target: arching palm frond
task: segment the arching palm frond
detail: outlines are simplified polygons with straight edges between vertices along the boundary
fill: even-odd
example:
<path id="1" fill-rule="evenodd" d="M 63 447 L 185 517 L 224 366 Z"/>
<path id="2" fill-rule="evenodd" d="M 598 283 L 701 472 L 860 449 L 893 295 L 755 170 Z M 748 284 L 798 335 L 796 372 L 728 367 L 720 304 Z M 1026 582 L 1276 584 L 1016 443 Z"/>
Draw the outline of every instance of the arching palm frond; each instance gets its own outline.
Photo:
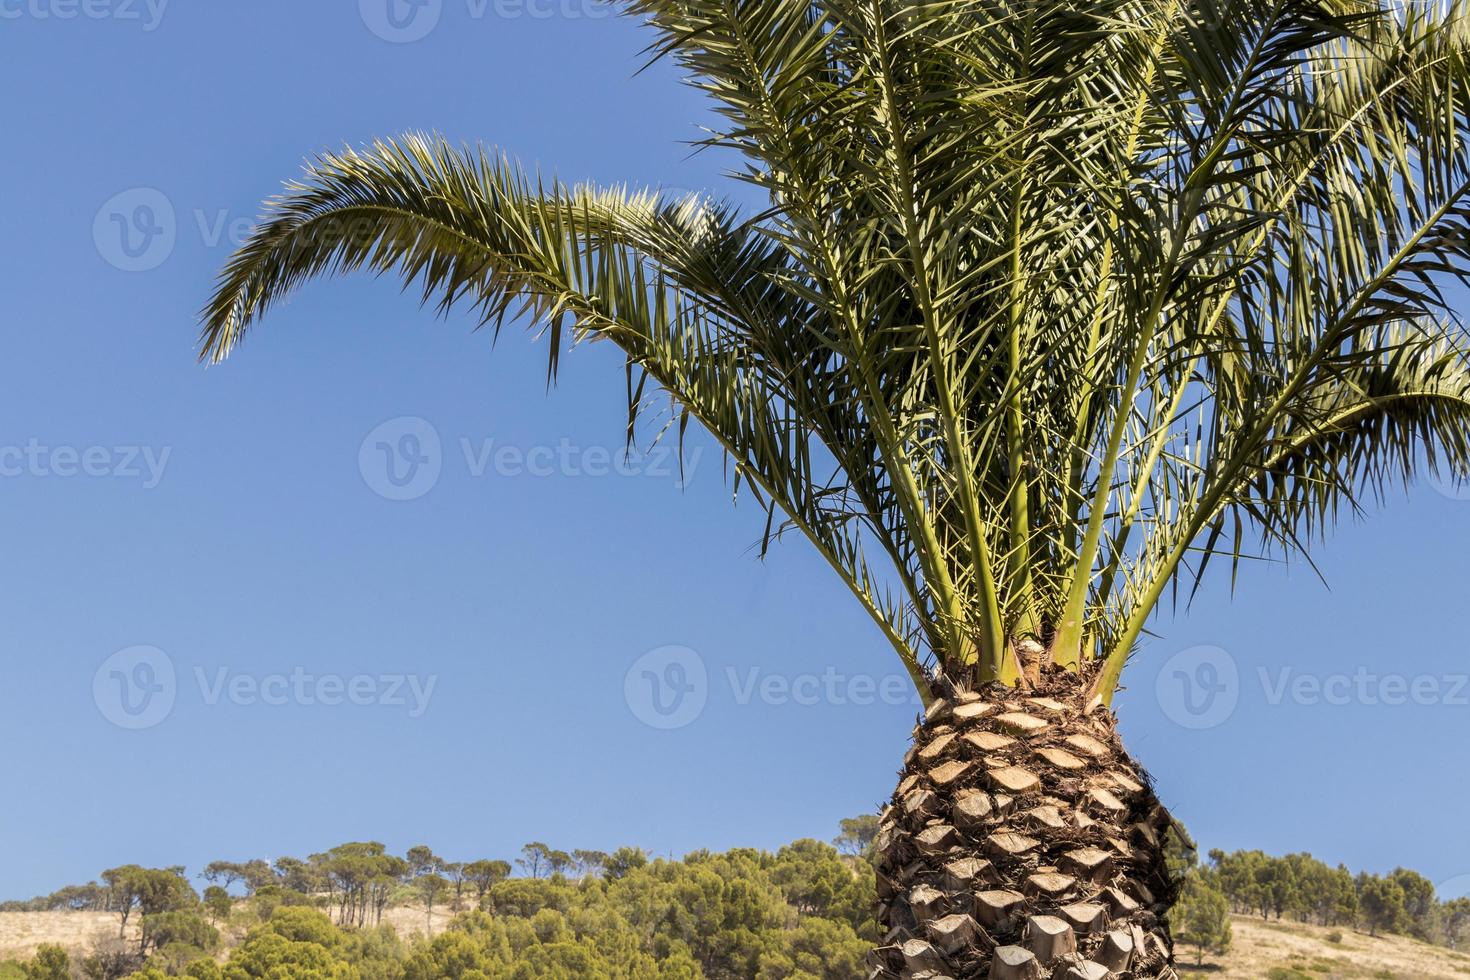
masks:
<path id="1" fill-rule="evenodd" d="M 538 184 L 505 162 L 419 138 L 324 157 L 229 265 L 205 318 L 205 355 L 222 358 L 275 300 L 311 277 L 363 268 L 396 275 L 446 311 L 459 303 L 490 324 L 516 314 L 550 326 L 553 367 L 564 330 L 617 343 L 629 358 L 631 428 L 649 378 L 732 454 L 736 476 L 772 508 L 771 530 L 800 529 L 843 577 L 924 688 L 927 666 L 979 680 L 1025 681 L 1019 651 L 1036 639 L 1107 698 L 1163 595 L 1217 557 L 1238 560 L 1247 539 L 1292 554 L 1346 506 L 1433 459 L 1467 473 L 1467 347 L 1450 288 L 1470 275 L 1470 11 L 1465 0 L 1383 6 L 1358 0 L 1107 0 L 1095 5 L 987 0 L 633 0 L 625 5 L 656 30 L 655 53 L 676 59 L 725 120 L 708 142 L 739 151 L 743 178 L 769 194 L 769 209 L 748 219 L 711 202 Z"/>
<path id="2" fill-rule="evenodd" d="M 613 341 L 628 355 L 630 427 L 644 406 L 644 376 L 673 396 L 677 412 L 696 419 L 719 440 L 736 462 L 736 475 L 812 541 L 875 618 L 918 680 L 923 678 L 920 660 L 935 638 L 902 523 L 883 520 L 888 493 L 880 483 L 855 488 L 823 479 L 820 435 L 847 424 L 840 401 L 842 385 L 812 335 L 791 327 L 807 315 L 806 304 L 773 285 L 783 278 L 784 262 L 768 243 L 731 225 L 729 214 L 696 199 L 662 202 L 656 196 L 539 186 L 506 162 L 457 151 L 442 141 L 413 137 L 320 159 L 306 182 L 294 185 L 223 274 L 221 287 L 204 315 L 203 356 L 223 360 L 272 304 L 308 278 L 363 269 L 397 275 L 446 312 L 460 304 L 496 327 L 511 314 L 554 325 L 551 342 L 554 371 L 563 319 L 570 318 L 578 335 Z M 864 555 L 864 538 L 878 540 L 896 563 L 903 595 L 887 595 Z"/>

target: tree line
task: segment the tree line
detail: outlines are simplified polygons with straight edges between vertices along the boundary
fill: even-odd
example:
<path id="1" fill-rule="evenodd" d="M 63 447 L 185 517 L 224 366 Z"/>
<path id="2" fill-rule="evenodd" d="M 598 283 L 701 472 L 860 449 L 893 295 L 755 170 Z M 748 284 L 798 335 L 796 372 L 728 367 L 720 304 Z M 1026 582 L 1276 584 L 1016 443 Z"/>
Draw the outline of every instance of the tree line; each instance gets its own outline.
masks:
<path id="1" fill-rule="evenodd" d="M 308 857 L 211 862 L 199 874 L 200 892 L 181 867 L 151 869 L 129 864 L 104 871 L 97 880 L 24 902 L 0 903 L 0 911 L 96 911 L 117 915 L 117 940 L 81 954 L 47 946 L 27 963 L 0 964 L 0 980 L 245 980 L 283 976 L 313 980 L 531 980 L 565 976 L 678 980 L 838 980 L 861 974 L 864 954 L 877 936 L 872 914 L 876 891 L 871 859 L 878 818 L 866 816 L 845 820 L 832 844 L 801 840 L 773 854 L 761 851 L 697 852 L 678 861 L 652 859 L 641 849 L 561 851 L 542 842 L 527 843 L 515 860 L 449 861 L 422 845 L 395 856 L 377 842 L 351 842 Z M 1197 955 L 1229 949 L 1231 913 L 1404 935 L 1458 949 L 1470 945 L 1470 899 L 1443 900 L 1426 877 L 1405 868 L 1380 876 L 1327 865 L 1306 853 L 1274 858 L 1260 851 L 1210 851 L 1203 861 L 1181 827 L 1168 846 L 1171 863 L 1185 881 L 1170 923 L 1179 942 Z M 383 922 L 385 910 L 399 906 L 455 912 L 447 932 L 404 939 Z"/>
<path id="2" fill-rule="evenodd" d="M 515 861 L 448 862 L 422 846 L 394 856 L 378 843 L 348 843 L 305 859 L 210 863 L 198 876 L 208 886 L 197 892 L 181 868 L 146 869 L 135 866 L 111 869 L 90 885 L 67 888 L 33 901 L 4 905 L 8 911 L 78 909 L 110 912 L 118 917 L 118 939 L 83 954 L 47 946 L 27 963 L 0 964 L 0 980 L 150 980 L 177 977 L 211 980 L 290 977 L 294 980 L 534 980 L 571 977 L 679 980 L 843 980 L 860 974 L 865 953 L 877 937 L 870 912 L 876 888 L 870 864 L 820 841 L 798 841 L 773 854 L 761 851 L 697 852 L 679 860 L 653 860 L 643 849 L 563 852 L 538 841 L 527 844 Z M 402 905 L 458 912 L 447 931 L 405 939 L 382 921 L 385 909 Z"/>
<path id="3" fill-rule="evenodd" d="M 1331 866 L 1304 852 L 1276 858 L 1258 850 L 1227 852 L 1211 849 L 1205 862 L 1187 861 L 1187 882 L 1172 916 L 1177 940 L 1201 954 L 1206 951 L 1223 952 L 1230 943 L 1229 913 L 1359 929 L 1375 936 L 1384 933 L 1397 934 L 1458 950 L 1470 945 L 1470 897 L 1440 899 L 1431 881 L 1415 871 L 1399 868 L 1388 874 L 1353 873 L 1343 865 Z"/>

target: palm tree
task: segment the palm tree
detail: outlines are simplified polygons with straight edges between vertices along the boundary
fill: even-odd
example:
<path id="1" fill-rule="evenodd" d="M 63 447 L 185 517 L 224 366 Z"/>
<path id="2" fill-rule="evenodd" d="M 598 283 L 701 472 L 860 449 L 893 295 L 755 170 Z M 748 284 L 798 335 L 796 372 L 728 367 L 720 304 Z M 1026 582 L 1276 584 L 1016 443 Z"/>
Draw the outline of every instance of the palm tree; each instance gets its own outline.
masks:
<path id="1" fill-rule="evenodd" d="M 204 314 L 203 358 L 223 360 L 273 303 L 312 277 L 364 269 L 395 275 L 445 312 L 460 306 L 486 325 L 519 315 L 545 329 L 553 372 L 564 347 L 586 338 L 612 341 L 628 358 L 629 428 L 652 412 L 703 425 L 733 459 L 732 475 L 769 509 L 766 540 L 799 532 L 824 556 L 904 664 L 928 706 L 878 838 L 883 946 L 872 957 L 876 977 L 1172 976 L 1167 912 L 1176 889 L 1163 855 L 1171 821 L 1117 737 L 1110 701 L 1165 595 L 1194 588 L 1209 565 L 1300 553 L 1342 511 L 1430 467 L 1462 478 L 1470 462 L 1470 363 L 1446 284 L 1470 271 L 1470 17 L 1465 0 L 1378 6 L 1358 0 L 1100 0 L 1087 6 L 1031 0 L 631 0 L 668 55 L 716 102 L 723 121 L 707 142 L 744 154 L 738 177 L 768 194 L 769 207 L 751 216 L 717 200 L 551 183 L 494 154 L 416 135 L 320 157 L 228 265 Z"/>

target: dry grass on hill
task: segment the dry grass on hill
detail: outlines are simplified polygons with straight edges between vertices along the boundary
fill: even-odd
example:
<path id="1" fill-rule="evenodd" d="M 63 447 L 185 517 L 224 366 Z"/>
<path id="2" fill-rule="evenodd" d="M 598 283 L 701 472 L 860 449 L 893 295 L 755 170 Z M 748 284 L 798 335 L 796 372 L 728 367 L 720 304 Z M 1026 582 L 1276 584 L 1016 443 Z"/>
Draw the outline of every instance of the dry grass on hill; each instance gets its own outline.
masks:
<path id="1" fill-rule="evenodd" d="M 1380 980 L 1466 980 L 1470 975 L 1470 955 L 1396 936 L 1370 937 L 1365 933 L 1286 922 L 1263 922 L 1259 917 L 1232 917 L 1234 940 L 1231 952 L 1223 957 L 1205 956 L 1203 967 L 1195 966 L 1193 950 L 1177 950 L 1181 972 L 1185 980 L 1348 980 L 1352 978 L 1376 978 Z"/>
<path id="2" fill-rule="evenodd" d="M 1195 966 L 1192 950 L 1179 950 L 1183 980 L 1413 980 L 1467 980 L 1470 976 L 1470 955 L 1391 936 L 1371 938 L 1364 933 L 1238 916 L 1233 918 L 1234 946 L 1225 957 L 1206 956 L 1203 966 Z M 117 940 L 118 916 L 107 913 L 42 913 L 0 913 L 0 960 L 28 959 L 42 943 L 58 944 L 75 954 L 86 954 L 99 944 Z M 398 907 L 386 910 L 383 921 L 404 937 L 424 933 L 430 922 L 422 907 Z M 437 935 L 452 921 L 452 912 L 436 908 L 432 917 L 432 932 Z M 240 933 L 229 929 L 228 941 L 238 942 Z M 130 922 L 129 935 L 136 942 L 134 924 Z"/>
<path id="3" fill-rule="evenodd" d="M 89 952 L 98 945 L 119 938 L 119 916 L 109 913 L 81 912 L 0 912 L 0 962 L 10 959 L 29 959 L 40 944 L 58 944 L 71 952 Z M 129 922 L 129 938 L 137 942 L 136 922 Z"/>
<path id="4" fill-rule="evenodd" d="M 119 917 L 112 913 L 82 912 L 30 912 L 26 913 L 0 913 L 0 962 L 30 959 L 41 944 L 59 945 L 75 956 L 87 955 L 100 946 L 115 943 L 119 933 Z M 432 927 L 432 936 L 443 932 L 455 915 L 446 908 L 436 907 L 431 918 L 422 907 L 403 906 L 385 910 L 382 924 L 392 926 L 404 939 L 423 934 Z M 243 937 L 246 928 L 238 924 L 220 929 L 227 945 L 236 945 Z M 127 940 L 135 944 L 139 938 L 136 918 L 128 923 Z"/>

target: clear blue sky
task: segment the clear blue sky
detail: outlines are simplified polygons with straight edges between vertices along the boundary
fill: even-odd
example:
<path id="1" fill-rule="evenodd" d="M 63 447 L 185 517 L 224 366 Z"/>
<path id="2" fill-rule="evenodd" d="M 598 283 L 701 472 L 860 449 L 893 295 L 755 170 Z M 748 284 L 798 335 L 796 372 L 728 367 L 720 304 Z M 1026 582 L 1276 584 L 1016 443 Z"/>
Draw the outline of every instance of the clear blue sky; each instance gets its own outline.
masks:
<path id="1" fill-rule="evenodd" d="M 0 117 L 9 151 L 1 156 L 0 505 L 0 666 L 0 897 L 31 896 L 129 861 L 153 865 L 310 853 L 349 839 L 380 839 L 397 850 L 425 841 L 450 857 L 510 856 L 528 839 L 603 850 L 629 842 L 667 853 L 831 836 L 838 819 L 875 807 L 889 793 L 915 709 L 864 692 L 898 671 L 883 643 L 818 560 L 795 541 L 758 560 L 759 511 L 731 505 L 719 458 L 699 439 L 686 488 L 660 459 L 606 475 L 606 450 L 620 447 L 623 376 L 614 351 L 594 346 L 566 359 L 560 388 L 545 392 L 543 351 L 513 330 L 494 348 L 460 319 L 437 322 L 388 284 L 361 280 L 316 284 L 278 312 L 231 363 L 206 372 L 193 361 L 194 316 L 239 224 L 313 152 L 418 127 L 493 144 L 566 177 L 717 189 L 725 160 L 688 151 L 705 107 L 663 65 L 635 77 L 646 34 L 577 0 L 444 0 L 427 35 L 401 44 L 430 21 L 391 21 L 369 0 L 148 4 L 142 0 L 0 0 Z M 1317 550 L 1330 592 L 1305 567 L 1248 569 L 1234 598 L 1221 578 L 1188 615 L 1162 620 L 1121 701 L 1126 737 L 1205 846 L 1303 850 L 1362 869 L 1414 866 L 1439 882 L 1470 874 L 1465 749 L 1470 717 L 1464 614 L 1470 505 L 1424 485 Z M 1396 706 L 1392 679 L 1355 683 L 1344 704 L 1278 690 L 1281 666 L 1313 679 L 1371 671 L 1440 678 L 1438 694 Z M 671 730 L 648 700 L 643 671 L 689 686 L 701 663 L 709 680 Z M 1223 648 L 1238 673 L 1233 714 L 1209 701 L 1222 661 L 1187 654 L 1155 682 L 1169 658 L 1202 645 Z M 385 453 L 432 463 L 402 490 L 387 478 Z M 837 696 L 800 678 L 838 673 Z"/>

